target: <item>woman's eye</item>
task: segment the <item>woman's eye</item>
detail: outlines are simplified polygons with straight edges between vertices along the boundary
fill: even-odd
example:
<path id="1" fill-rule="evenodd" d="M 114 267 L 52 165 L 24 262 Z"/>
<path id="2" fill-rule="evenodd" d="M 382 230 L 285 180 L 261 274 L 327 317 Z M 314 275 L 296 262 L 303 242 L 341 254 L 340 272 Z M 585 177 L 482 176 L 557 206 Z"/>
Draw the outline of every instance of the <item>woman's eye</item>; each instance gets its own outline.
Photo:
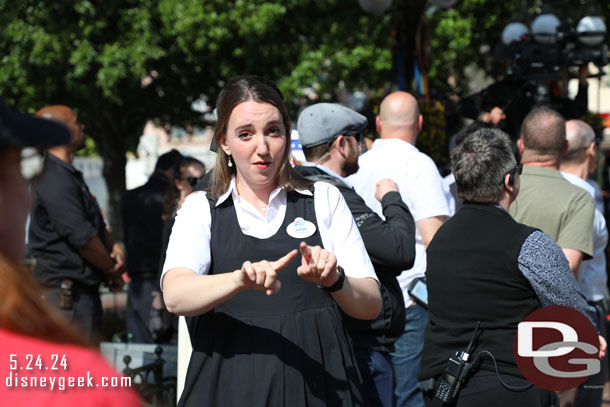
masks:
<path id="1" fill-rule="evenodd" d="M 248 138 L 250 134 L 247 132 L 242 132 L 238 134 L 237 137 L 241 139 Z"/>
<path id="2" fill-rule="evenodd" d="M 273 127 L 269 129 L 269 133 L 273 135 L 277 135 L 281 134 L 281 129 L 278 127 Z"/>

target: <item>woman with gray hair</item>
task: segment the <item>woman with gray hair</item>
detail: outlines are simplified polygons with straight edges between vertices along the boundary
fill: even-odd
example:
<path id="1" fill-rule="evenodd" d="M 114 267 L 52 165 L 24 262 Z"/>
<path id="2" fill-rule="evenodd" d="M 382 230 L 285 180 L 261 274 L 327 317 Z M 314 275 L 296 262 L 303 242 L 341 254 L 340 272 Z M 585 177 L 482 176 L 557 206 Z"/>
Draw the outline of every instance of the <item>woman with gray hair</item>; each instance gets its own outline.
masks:
<path id="1" fill-rule="evenodd" d="M 519 192 L 521 164 L 517 164 L 512 153 L 508 136 L 497 129 L 481 129 L 466 137 L 451 153 L 452 170 L 455 175 L 458 194 L 465 201 L 460 211 L 440 228 L 427 249 L 428 268 L 426 273 L 429 296 L 429 323 L 427 327 L 419 379 L 427 390 L 426 403 L 430 407 L 444 404 L 435 396 L 448 360 L 456 351 L 465 351 L 474 337 L 471 356 L 486 354 L 467 376 L 454 402 L 456 406 L 549 406 L 555 394 L 530 385 L 518 368 L 513 353 L 513 344 L 518 324 L 534 311 L 547 305 L 564 305 L 580 311 L 595 325 L 595 310 L 587 304 L 560 248 L 549 236 L 536 229 L 517 223 L 507 211 Z M 607 345 L 600 336 L 600 359 Z M 478 336 L 474 331 L 478 325 Z"/>

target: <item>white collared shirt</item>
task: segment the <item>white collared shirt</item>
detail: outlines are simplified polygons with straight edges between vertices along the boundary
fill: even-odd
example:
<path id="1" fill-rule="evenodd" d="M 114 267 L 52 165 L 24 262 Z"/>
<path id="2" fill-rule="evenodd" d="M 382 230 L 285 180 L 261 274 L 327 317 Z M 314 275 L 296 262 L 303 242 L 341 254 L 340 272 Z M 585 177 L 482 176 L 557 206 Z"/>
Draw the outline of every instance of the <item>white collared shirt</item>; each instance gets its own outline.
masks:
<path id="1" fill-rule="evenodd" d="M 394 180 L 398 186 L 402 198 L 409 208 L 416 222 L 430 217 L 451 215 L 448 199 L 452 199 L 449 189 L 444 183 L 433 160 L 414 146 L 400 139 L 377 139 L 370 150 L 359 157 L 359 171 L 347 178 L 355 187 L 356 191 L 377 214 L 384 219 L 381 204 L 375 197 L 377 183 L 380 179 L 387 178 Z M 413 280 L 425 276 L 426 264 L 426 253 L 420 231 L 416 227 L 416 254 L 414 266 L 410 269 L 405 271 L 397 278 L 403 291 L 406 307 L 413 302 L 407 291 Z"/>
<path id="2" fill-rule="evenodd" d="M 316 182 L 314 186 L 314 203 L 319 231 L 324 248 L 335 254 L 346 275 L 358 278 L 370 277 L 378 281 L 360 234 L 342 194 L 336 187 L 324 182 Z M 165 273 L 173 268 L 184 267 L 192 270 L 199 274 L 208 274 L 211 263 L 210 241 L 211 229 L 211 218 L 209 204 L 205 192 L 196 192 L 188 195 L 177 214 L 169 242 L 161 279 L 161 283 Z M 286 212 L 287 192 L 279 187 L 273 190 L 270 196 L 266 216 L 261 215 L 255 207 L 239 196 L 233 179 L 227 192 L 218 198 L 217 205 L 221 204 L 231 195 L 233 200 L 238 222 L 243 233 L 260 239 L 268 238 L 276 234 L 283 223 Z M 310 190 L 297 190 L 302 195 L 312 195 Z M 300 239 L 294 239 L 294 248 L 299 249 Z M 278 259 L 266 259 L 272 261 Z"/>
<path id="3" fill-rule="evenodd" d="M 588 301 L 599 301 L 603 299 L 605 294 L 607 278 L 605 251 L 608 240 L 608 232 L 605 219 L 602 213 L 596 207 L 594 215 L 593 233 L 594 239 L 593 257 L 588 260 L 583 260 L 580 265 L 578 271 L 578 281 L 584 294 Z M 561 175 L 572 184 L 585 190 L 593 197 L 595 197 L 595 189 L 591 184 L 579 177 L 573 174 L 561 172 Z"/>

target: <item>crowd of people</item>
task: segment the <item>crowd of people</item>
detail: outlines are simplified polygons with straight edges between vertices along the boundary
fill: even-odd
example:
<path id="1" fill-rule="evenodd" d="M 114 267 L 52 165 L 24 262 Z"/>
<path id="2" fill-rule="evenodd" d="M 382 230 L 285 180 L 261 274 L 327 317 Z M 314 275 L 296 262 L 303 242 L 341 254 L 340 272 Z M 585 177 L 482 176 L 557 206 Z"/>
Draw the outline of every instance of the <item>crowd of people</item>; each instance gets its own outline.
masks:
<path id="1" fill-rule="evenodd" d="M 256 76 L 241 76 L 227 82 L 217 98 L 216 165 L 209 172 L 201 162 L 174 150 L 160 156 L 147 183 L 124 194 L 121 209 L 124 226 L 124 247 L 116 242 L 82 176 L 72 165 L 76 151 L 83 147 L 83 127 L 74 111 L 66 106 L 46 106 L 33 118 L 2 107 L 0 150 L 6 175 L 18 167 L 22 145 L 46 146 L 43 171 L 32 185 L 28 252 L 37 260 L 31 276 L 16 277 L 23 254 L 23 234 L 29 196 L 23 179 L 0 178 L 0 204 L 15 217 L 0 229 L 1 272 L 27 299 L 8 301 L 0 313 L 1 342 L 21 340 L 26 347 L 37 337 L 48 346 L 69 346 L 93 359 L 100 370 L 109 369 L 87 346 L 100 338 L 101 317 L 100 284 L 119 292 L 128 280 L 126 332 L 137 343 L 176 343 L 177 315 L 186 316 L 192 352 L 179 405 L 184 406 L 479 406 L 600 406 L 606 366 L 579 386 L 556 393 L 530 385 L 517 366 L 512 347 L 518 324 L 537 309 L 551 305 L 567 306 L 584 314 L 598 332 L 598 359 L 604 358 L 607 278 L 605 252 L 608 236 L 604 215 L 593 201 L 599 188 L 588 176 L 596 169 L 597 141 L 591 127 L 581 120 L 567 120 L 551 107 L 535 106 L 524 116 L 516 143 L 497 126 L 507 116 L 496 108 L 479 117 L 491 123 L 466 125 L 451 142 L 451 175 L 443 180 L 433 160 L 415 146 L 424 123 L 416 97 L 400 90 L 388 94 L 381 102 L 375 124 L 377 136 L 366 152 L 361 152 L 368 118 L 338 103 L 318 103 L 304 108 L 293 125 L 281 92 L 273 83 Z M 463 380 L 454 400 L 444 404 L 437 396 L 450 355 L 472 346 L 472 354 L 488 352 Z M 292 166 L 289 136 L 295 126 L 307 162 Z M 124 389 L 123 405 L 137 402 L 134 393 Z M 30 308 L 23 319 L 14 317 L 25 306 Z M 16 117 L 30 127 L 9 125 Z"/>

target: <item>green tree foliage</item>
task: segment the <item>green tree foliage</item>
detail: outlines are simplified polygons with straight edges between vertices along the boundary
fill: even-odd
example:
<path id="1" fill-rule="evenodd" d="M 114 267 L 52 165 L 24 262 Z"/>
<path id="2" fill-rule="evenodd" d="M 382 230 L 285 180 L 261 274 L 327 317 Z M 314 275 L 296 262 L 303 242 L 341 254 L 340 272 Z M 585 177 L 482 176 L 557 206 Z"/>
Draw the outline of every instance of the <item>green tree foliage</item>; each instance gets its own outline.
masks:
<path id="1" fill-rule="evenodd" d="M 202 116 L 190 108 L 192 102 L 203 97 L 213 104 L 222 85 L 231 77 L 243 74 L 256 74 L 274 80 L 284 92 L 294 117 L 307 89 L 318 95 L 318 101 L 335 101 L 341 83 L 346 89 L 369 88 L 377 95 L 397 80 L 392 70 L 393 42 L 414 37 L 418 16 L 428 4 L 423 0 L 394 0 L 392 7 L 380 15 L 366 14 L 354 0 L 111 0 L 95 2 L 88 0 L 22 0 L 18 1 L 0 0 L 0 94 L 19 109 L 32 112 L 47 104 L 65 104 L 76 108 L 104 163 L 104 173 L 109 189 L 111 223 L 116 233 L 122 230 L 117 212 L 121 194 L 125 188 L 126 152 L 134 149 L 147 120 L 155 120 L 160 124 L 196 124 Z M 429 16 L 432 42 L 432 66 L 430 77 L 433 88 L 448 90 L 447 78 L 454 76 L 458 93 L 466 88 L 463 67 L 473 64 L 493 73 L 493 48 L 518 1 L 461 0 L 453 9 L 436 11 Z M 604 14 L 609 22 L 610 4 L 604 4 Z M 576 5 L 581 0 L 564 0 L 557 3 Z M 531 12 L 535 8 L 536 0 L 526 0 Z"/>
<path id="2" fill-rule="evenodd" d="M 190 103 L 205 96 L 212 104 L 225 80 L 240 74 L 257 74 L 277 82 L 295 110 L 304 87 L 312 87 L 324 98 L 333 100 L 335 87 L 341 79 L 351 86 L 379 86 L 388 81 L 391 67 L 391 13 L 378 16 L 367 14 L 353 0 L 294 0 L 272 1 L 250 0 L 110 0 L 102 2 L 83 0 L 59 0 L 48 2 L 29 0 L 17 1 L 0 0 L 0 94 L 19 109 L 32 112 L 47 104 L 65 104 L 75 108 L 104 161 L 104 173 L 109 189 L 111 223 L 117 233 L 122 229 L 117 216 L 121 193 L 125 188 L 126 151 L 134 149 L 147 120 L 153 119 L 162 124 L 188 124 L 200 120 L 200 115 L 190 109 Z"/>
<path id="3" fill-rule="evenodd" d="M 507 0 L 503 1 L 485 0 L 460 0 L 453 8 L 445 10 L 436 10 L 429 18 L 431 32 L 432 66 L 430 74 L 434 88 L 453 91 L 464 96 L 468 88 L 467 77 L 464 73 L 466 66 L 481 69 L 494 78 L 504 75 L 504 69 L 494 57 L 495 46 L 501 41 L 502 30 L 511 20 L 514 11 L 521 9 L 526 17 L 531 19 L 523 21 L 529 26 L 534 17 L 541 12 L 541 0 Z M 586 0 L 556 0 L 544 2 L 551 5 L 554 14 L 574 27 L 582 17 L 597 10 L 592 10 L 588 7 L 596 3 L 599 7 L 598 11 L 610 28 L 610 2 Z M 455 85 L 447 84 L 448 78 L 453 78 Z"/>

